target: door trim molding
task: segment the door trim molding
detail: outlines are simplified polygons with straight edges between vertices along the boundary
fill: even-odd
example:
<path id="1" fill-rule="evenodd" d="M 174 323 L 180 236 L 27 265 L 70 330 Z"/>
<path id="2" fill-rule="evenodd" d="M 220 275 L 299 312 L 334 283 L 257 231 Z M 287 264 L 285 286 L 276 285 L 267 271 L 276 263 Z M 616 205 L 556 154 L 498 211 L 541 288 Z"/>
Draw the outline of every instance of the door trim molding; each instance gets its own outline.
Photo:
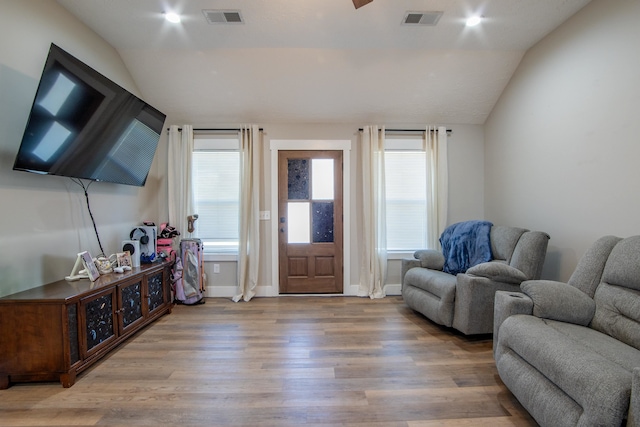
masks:
<path id="1" fill-rule="evenodd" d="M 352 140 L 270 140 L 271 158 L 271 207 L 277 211 L 278 201 L 278 152 L 282 150 L 290 151 L 295 150 L 329 150 L 342 151 L 343 157 L 343 248 L 343 295 L 357 295 L 358 287 L 350 285 L 350 268 L 351 264 L 350 235 L 351 224 L 350 220 L 351 202 L 350 190 L 351 184 L 351 166 L 350 153 Z M 270 290 L 266 292 L 271 296 L 279 296 L 279 264 L 278 227 L 277 215 L 271 219 L 271 258 L 272 274 Z"/>

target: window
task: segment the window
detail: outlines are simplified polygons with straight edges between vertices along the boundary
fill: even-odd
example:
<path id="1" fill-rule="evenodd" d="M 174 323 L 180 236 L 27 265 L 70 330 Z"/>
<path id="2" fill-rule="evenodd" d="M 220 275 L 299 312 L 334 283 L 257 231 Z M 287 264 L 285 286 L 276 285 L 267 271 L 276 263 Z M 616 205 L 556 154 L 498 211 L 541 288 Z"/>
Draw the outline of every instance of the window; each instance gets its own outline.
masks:
<path id="1" fill-rule="evenodd" d="M 237 254 L 239 245 L 240 173 L 240 161 L 239 140 L 238 136 L 196 135 L 194 140 L 193 171 L 194 200 L 196 212 L 199 217 L 195 224 L 195 236 L 202 239 L 205 253 Z"/>
<path id="2" fill-rule="evenodd" d="M 386 203 L 387 247 L 388 252 L 406 252 L 427 248 L 426 233 L 427 192 L 426 187 L 426 154 L 422 147 L 422 140 L 418 137 L 404 138 L 396 137 L 392 138 L 388 137 L 385 140 L 385 181 Z"/>

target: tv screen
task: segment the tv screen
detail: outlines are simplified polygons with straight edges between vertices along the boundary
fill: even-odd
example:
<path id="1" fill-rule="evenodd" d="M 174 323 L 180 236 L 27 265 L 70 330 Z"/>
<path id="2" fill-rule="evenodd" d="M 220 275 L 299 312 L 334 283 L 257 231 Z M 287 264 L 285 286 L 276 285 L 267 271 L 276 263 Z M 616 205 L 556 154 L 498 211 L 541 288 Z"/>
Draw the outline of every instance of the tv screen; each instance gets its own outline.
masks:
<path id="1" fill-rule="evenodd" d="M 139 186 L 144 186 L 154 157 L 166 115 L 145 102 L 57 46 L 52 44 L 50 48 L 13 169 L 37 173 Z"/>

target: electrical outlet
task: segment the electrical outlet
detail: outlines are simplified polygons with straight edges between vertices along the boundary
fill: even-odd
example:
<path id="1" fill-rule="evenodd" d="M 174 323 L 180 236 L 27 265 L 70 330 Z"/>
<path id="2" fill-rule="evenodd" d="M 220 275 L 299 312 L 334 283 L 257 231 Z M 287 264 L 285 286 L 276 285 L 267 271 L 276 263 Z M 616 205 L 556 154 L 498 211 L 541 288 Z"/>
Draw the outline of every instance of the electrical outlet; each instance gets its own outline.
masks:
<path id="1" fill-rule="evenodd" d="M 214 264 L 213 267 L 213 272 L 217 274 L 220 273 L 220 264 Z"/>

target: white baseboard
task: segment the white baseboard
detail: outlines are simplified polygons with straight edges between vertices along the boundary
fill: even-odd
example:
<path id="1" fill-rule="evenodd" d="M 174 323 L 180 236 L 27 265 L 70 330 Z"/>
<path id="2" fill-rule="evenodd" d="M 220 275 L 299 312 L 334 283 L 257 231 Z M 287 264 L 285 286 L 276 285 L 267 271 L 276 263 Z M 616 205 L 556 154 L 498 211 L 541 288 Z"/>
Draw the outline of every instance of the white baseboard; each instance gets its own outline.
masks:
<path id="1" fill-rule="evenodd" d="M 208 286 L 206 290 L 206 297 L 215 298 L 232 298 L 236 294 L 237 287 L 229 285 L 227 286 Z"/>
<path id="2" fill-rule="evenodd" d="M 237 287 L 232 285 L 226 285 L 222 286 L 209 286 L 206 290 L 206 297 L 217 298 L 231 298 L 235 296 L 237 291 Z M 276 297 L 280 295 L 275 292 L 275 288 L 271 286 L 256 286 L 256 297 Z M 388 284 L 384 286 L 384 294 L 389 296 L 394 295 L 401 295 L 401 284 Z M 342 295 L 349 296 L 367 296 L 359 294 L 359 285 L 355 284 L 351 284 Z"/>
<path id="3" fill-rule="evenodd" d="M 211 286 L 207 287 L 206 292 L 206 297 L 217 298 L 232 298 L 236 295 L 237 291 L 237 286 L 231 285 L 225 285 L 223 286 Z M 270 297 L 279 296 L 276 294 L 274 294 L 272 287 L 268 286 L 256 286 L 256 297 Z"/>
<path id="4" fill-rule="evenodd" d="M 384 291 L 385 295 L 390 296 L 398 296 L 402 294 L 401 291 L 402 285 L 400 284 L 388 284 L 384 286 Z"/>

